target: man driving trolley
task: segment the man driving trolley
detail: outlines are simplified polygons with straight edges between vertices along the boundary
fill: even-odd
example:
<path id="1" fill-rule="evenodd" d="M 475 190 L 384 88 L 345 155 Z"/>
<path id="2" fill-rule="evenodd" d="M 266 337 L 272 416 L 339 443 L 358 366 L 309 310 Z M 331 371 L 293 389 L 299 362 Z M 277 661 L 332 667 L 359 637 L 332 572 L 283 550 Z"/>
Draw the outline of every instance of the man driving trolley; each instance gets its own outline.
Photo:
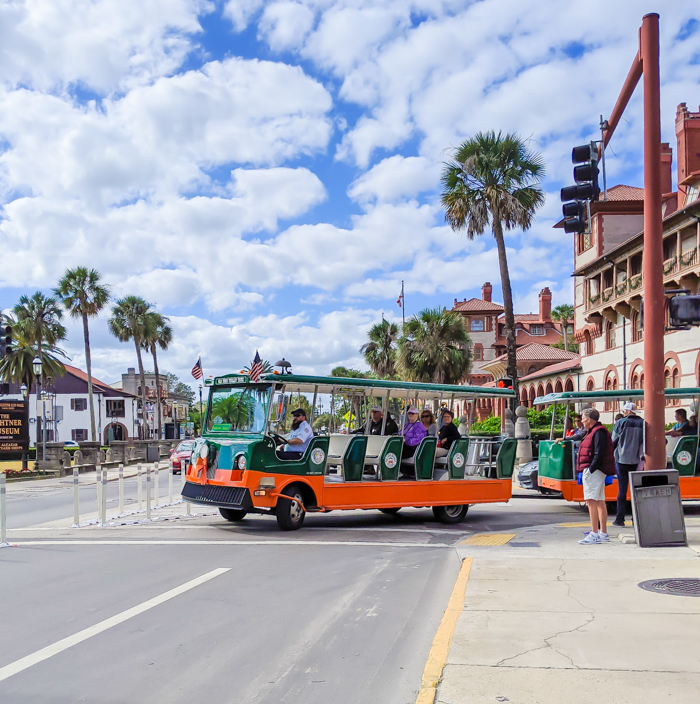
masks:
<path id="1" fill-rule="evenodd" d="M 306 419 L 306 412 L 301 408 L 292 411 L 292 426 L 290 432 L 284 437 L 287 441 L 282 450 L 277 450 L 277 456 L 281 459 L 300 459 L 313 437 L 313 431 Z"/>

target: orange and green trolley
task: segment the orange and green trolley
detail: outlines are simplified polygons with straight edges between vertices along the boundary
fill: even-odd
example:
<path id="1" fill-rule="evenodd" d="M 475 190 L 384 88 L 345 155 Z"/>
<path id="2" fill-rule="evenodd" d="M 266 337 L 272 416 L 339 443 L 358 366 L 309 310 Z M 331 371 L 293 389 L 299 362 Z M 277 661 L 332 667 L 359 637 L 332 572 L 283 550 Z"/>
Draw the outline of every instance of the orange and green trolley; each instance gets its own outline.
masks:
<path id="1" fill-rule="evenodd" d="M 481 398 L 514 398 L 512 390 L 357 378 L 321 377 L 274 373 L 264 375 L 254 383 L 245 374 L 233 374 L 208 380 L 209 394 L 202 436 L 196 441 L 182 494 L 185 501 L 218 508 L 224 519 L 238 522 L 251 513 L 275 515 L 280 528 L 288 531 L 301 527 L 307 512 L 322 513 L 339 510 L 374 509 L 393 514 L 403 507 L 431 507 L 438 520 L 447 523 L 462 522 L 471 504 L 509 501 L 517 446 L 515 439 L 462 437 L 454 441 L 445 457 L 437 457 L 437 437 L 426 436 L 409 459 L 402 460 L 403 439 L 401 432 L 408 405 L 430 407 L 439 418 L 441 409 L 458 407 Z M 277 453 L 294 407 L 304 407 L 315 434 L 299 459 L 281 459 Z M 384 430 L 390 414 L 400 429 L 397 435 L 369 435 L 371 408 L 382 408 Z"/>
<path id="2" fill-rule="evenodd" d="M 538 482 L 540 487 L 561 493 L 564 499 L 571 502 L 583 502 L 583 487 L 577 476 L 577 444 L 569 440 L 554 441 L 552 428 L 549 440 L 539 442 Z M 678 471 L 681 498 L 685 500 L 700 499 L 700 463 L 698 459 L 698 433 L 675 438 L 667 437 L 667 466 Z M 638 389 L 625 390 L 570 392 L 553 393 L 534 399 L 533 405 L 552 406 L 565 405 L 567 417 L 571 408 L 581 404 L 589 405 L 597 403 L 612 405 L 631 400 L 639 406 L 643 400 L 644 390 Z M 700 398 L 700 388 L 666 388 L 665 393 L 667 403 L 675 405 L 683 400 L 693 401 L 697 405 Z M 617 497 L 617 481 L 614 476 L 605 488 L 605 501 L 614 502 Z"/>

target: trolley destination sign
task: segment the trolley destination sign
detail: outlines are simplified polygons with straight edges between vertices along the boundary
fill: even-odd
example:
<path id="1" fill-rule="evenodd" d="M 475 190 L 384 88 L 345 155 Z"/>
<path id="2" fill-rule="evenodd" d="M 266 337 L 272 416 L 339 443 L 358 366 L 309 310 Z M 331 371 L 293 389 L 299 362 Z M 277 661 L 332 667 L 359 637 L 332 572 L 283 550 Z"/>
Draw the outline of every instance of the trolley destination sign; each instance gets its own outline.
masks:
<path id="1" fill-rule="evenodd" d="M 25 402 L 21 401 L 0 401 L 0 453 L 19 452 L 27 448 L 29 438 Z"/>

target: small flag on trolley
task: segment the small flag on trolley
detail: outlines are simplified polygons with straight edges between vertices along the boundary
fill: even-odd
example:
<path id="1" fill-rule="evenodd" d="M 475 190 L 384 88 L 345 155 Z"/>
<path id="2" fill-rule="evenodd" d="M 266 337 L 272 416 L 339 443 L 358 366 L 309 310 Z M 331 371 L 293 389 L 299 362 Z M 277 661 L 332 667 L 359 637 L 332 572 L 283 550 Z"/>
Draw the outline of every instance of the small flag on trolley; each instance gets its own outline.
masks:
<path id="1" fill-rule="evenodd" d="M 201 357 L 200 357 L 192 369 L 191 373 L 193 377 L 197 380 L 201 379 L 203 376 L 203 371 L 201 361 Z"/>
<path id="2" fill-rule="evenodd" d="M 249 376 L 249 380 L 254 383 L 259 381 L 263 371 L 263 363 L 261 358 L 260 358 L 258 350 L 257 350 L 252 364 L 250 370 Z"/>

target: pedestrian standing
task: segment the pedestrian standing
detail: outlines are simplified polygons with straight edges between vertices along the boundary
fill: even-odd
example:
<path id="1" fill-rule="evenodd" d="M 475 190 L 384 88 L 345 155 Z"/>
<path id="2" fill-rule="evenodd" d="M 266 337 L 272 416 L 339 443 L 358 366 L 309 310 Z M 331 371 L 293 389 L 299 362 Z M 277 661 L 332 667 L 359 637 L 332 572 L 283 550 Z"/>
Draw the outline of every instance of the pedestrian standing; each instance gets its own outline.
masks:
<path id="1" fill-rule="evenodd" d="M 578 456 L 578 471 L 582 472 L 582 484 L 591 522 L 591 531 L 578 543 L 585 544 L 595 544 L 609 541 L 607 530 L 607 513 L 605 501 L 605 481 L 607 476 L 615 475 L 615 462 L 612 438 L 607 428 L 600 423 L 598 410 L 591 408 L 582 410 L 582 423 L 587 432 L 580 445 Z"/>
<path id="2" fill-rule="evenodd" d="M 637 470 L 640 461 L 644 454 L 644 420 L 635 413 L 636 407 L 634 403 L 628 402 L 623 405 L 623 418 L 616 422 L 612 434 L 618 482 L 617 513 L 612 525 L 624 528 L 627 503 L 627 495 L 629 483 L 629 472 Z"/>

